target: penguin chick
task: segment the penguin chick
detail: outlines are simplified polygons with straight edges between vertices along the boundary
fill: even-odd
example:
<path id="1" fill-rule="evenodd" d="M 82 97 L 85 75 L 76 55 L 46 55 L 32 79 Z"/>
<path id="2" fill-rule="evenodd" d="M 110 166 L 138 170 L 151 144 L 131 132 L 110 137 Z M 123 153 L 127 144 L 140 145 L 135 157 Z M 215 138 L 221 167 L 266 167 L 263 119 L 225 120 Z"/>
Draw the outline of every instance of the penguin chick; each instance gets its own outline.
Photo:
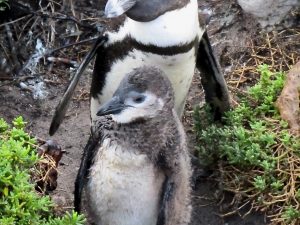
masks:
<path id="1" fill-rule="evenodd" d="M 86 182 L 85 189 L 88 205 L 88 214 L 95 224 L 100 225 L 185 225 L 189 223 L 191 211 L 190 178 L 192 174 L 189 155 L 187 150 L 185 134 L 181 123 L 174 108 L 174 96 L 170 81 L 164 76 L 162 71 L 154 67 L 141 67 L 134 70 L 123 79 L 110 101 L 104 104 L 98 111 L 98 119 L 94 121 L 92 128 L 92 135 L 85 151 L 75 185 L 75 207 L 78 211 L 80 207 L 81 190 Z"/>

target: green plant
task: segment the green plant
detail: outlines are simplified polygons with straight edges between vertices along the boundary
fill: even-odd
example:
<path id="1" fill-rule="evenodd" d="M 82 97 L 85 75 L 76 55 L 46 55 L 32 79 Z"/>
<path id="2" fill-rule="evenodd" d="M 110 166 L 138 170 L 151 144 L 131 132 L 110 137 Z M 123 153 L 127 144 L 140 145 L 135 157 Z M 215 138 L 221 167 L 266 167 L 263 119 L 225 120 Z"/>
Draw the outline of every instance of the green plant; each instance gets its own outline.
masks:
<path id="1" fill-rule="evenodd" d="M 294 220 L 300 219 L 300 211 L 292 207 L 293 206 L 288 206 L 284 211 L 282 216 L 284 220 L 284 221 L 289 222 L 296 221 Z"/>
<path id="2" fill-rule="evenodd" d="M 46 225 L 80 225 L 81 225 L 85 223 L 85 219 L 83 215 L 81 215 L 76 212 L 72 211 L 71 213 L 67 212 L 65 216 L 61 218 L 52 218 L 48 220 L 48 222 L 43 223 Z"/>
<path id="3" fill-rule="evenodd" d="M 246 93 L 242 92 L 238 106 L 226 114 L 223 119 L 224 125 L 212 124 L 210 116 L 207 116 L 207 109 L 195 109 L 195 129 L 198 139 L 199 144 L 197 148 L 200 161 L 214 165 L 217 160 L 221 170 L 223 186 L 228 190 L 243 196 L 247 196 L 253 200 L 256 208 L 268 209 L 274 221 L 280 223 L 285 223 L 287 217 L 282 216 L 280 208 L 290 206 L 299 211 L 300 209 L 299 199 L 293 197 L 300 188 L 300 171 L 295 169 L 300 167 L 300 138 L 289 133 L 287 122 L 282 120 L 278 111 L 275 106 L 275 102 L 283 87 L 285 78 L 284 74 L 280 72 L 274 73 L 270 71 L 266 65 L 262 65 L 258 69 L 260 73 L 260 79 L 257 84 L 250 88 Z"/>
<path id="4" fill-rule="evenodd" d="M 0 202 L 0 225 L 9 225 L 20 224 L 24 225 L 28 224 L 36 225 L 40 224 L 59 225 L 66 224 L 75 225 L 84 224 L 84 219 L 82 215 L 77 215 L 76 213 L 68 214 L 61 218 L 54 218 L 53 213 L 54 205 L 48 196 L 42 196 L 35 191 L 34 185 L 31 181 L 31 174 L 35 164 L 40 160 L 36 152 L 36 140 L 26 133 L 24 129 L 25 123 L 20 116 L 13 121 L 13 128 L 2 119 L 0 119 Z"/>
<path id="5" fill-rule="evenodd" d="M 254 185 L 257 190 L 261 191 L 265 191 L 267 187 L 266 183 L 266 179 L 265 178 L 261 176 L 258 176 L 254 178 Z"/>

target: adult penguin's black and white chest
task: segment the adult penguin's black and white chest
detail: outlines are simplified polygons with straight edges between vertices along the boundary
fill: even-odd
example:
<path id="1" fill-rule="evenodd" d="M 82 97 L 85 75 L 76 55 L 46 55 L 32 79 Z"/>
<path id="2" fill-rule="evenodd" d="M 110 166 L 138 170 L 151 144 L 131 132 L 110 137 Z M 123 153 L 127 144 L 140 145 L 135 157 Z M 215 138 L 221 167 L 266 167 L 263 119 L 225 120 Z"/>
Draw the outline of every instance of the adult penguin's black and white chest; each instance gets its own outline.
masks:
<path id="1" fill-rule="evenodd" d="M 196 66 L 200 70 L 201 80 L 205 93 L 205 100 L 211 107 L 215 119 L 220 119 L 224 111 L 229 110 L 229 97 L 226 84 L 216 58 L 211 47 L 205 27 L 199 20 L 197 0 L 108 0 L 105 11 L 108 18 L 126 14 L 118 18 L 113 18 L 106 24 L 107 30 L 100 37 L 73 77 L 68 88 L 56 109 L 49 131 L 51 135 L 55 133 L 61 122 L 66 112 L 68 104 L 78 82 L 80 75 L 94 55 L 97 55 L 95 63 L 91 88 L 91 117 L 93 122 L 96 118 L 95 113 L 100 106 L 111 97 L 125 74 L 140 66 L 155 66 L 163 70 L 171 82 L 175 95 L 175 109 L 180 118 L 183 113 L 185 102 Z"/>
<path id="2" fill-rule="evenodd" d="M 179 8 L 166 12 L 151 21 L 143 22 L 136 21 L 128 17 L 125 18 L 122 25 L 120 25 L 117 31 L 107 31 L 106 33 L 108 40 L 104 47 L 98 50 L 97 57 L 95 64 L 91 92 L 91 115 L 93 120 L 96 111 L 102 103 L 110 99 L 124 75 L 129 72 L 134 68 L 146 65 L 151 66 L 155 65 L 164 71 L 171 82 L 175 92 L 175 108 L 179 115 L 182 114 L 186 97 L 194 74 L 198 44 L 204 32 L 199 25 L 197 0 L 185 1 L 185 4 L 178 5 Z"/>

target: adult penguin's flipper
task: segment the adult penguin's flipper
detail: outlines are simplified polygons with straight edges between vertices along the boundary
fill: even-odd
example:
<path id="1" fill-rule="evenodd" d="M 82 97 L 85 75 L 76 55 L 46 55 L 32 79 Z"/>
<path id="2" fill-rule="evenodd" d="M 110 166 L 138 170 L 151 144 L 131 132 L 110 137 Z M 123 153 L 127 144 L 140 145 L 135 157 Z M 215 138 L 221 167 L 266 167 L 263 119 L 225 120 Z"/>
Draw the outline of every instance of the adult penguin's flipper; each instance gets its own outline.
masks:
<path id="1" fill-rule="evenodd" d="M 223 75 L 221 71 L 217 60 L 214 54 L 208 37 L 207 32 L 205 32 L 202 37 L 201 42 L 200 40 L 198 51 L 196 65 L 200 72 L 201 78 L 201 82 L 203 86 L 205 93 L 205 97 L 206 101 L 211 107 L 213 111 L 215 120 L 220 120 L 224 112 L 230 109 L 230 100 L 228 91 L 226 83 Z"/>
<path id="2" fill-rule="evenodd" d="M 70 101 L 75 89 L 82 74 L 85 69 L 90 62 L 94 57 L 96 54 L 98 49 L 103 46 L 107 41 L 107 37 L 103 35 L 102 36 L 98 38 L 90 51 L 85 57 L 73 77 L 72 77 L 68 87 L 65 92 L 62 98 L 57 106 L 50 126 L 49 133 L 51 136 L 56 132 L 60 125 L 64 117 Z"/>

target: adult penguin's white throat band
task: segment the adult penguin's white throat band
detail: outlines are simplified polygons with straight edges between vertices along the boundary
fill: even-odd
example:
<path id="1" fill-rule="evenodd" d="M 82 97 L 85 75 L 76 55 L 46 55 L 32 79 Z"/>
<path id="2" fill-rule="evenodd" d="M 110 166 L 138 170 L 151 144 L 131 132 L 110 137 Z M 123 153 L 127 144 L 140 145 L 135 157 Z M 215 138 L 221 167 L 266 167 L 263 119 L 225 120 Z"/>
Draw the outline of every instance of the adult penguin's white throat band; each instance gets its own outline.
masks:
<path id="1" fill-rule="evenodd" d="M 123 14 L 133 7 L 136 3 L 136 0 L 108 0 L 108 1 L 105 7 L 105 15 L 107 18 L 111 18 L 119 16 Z"/>

